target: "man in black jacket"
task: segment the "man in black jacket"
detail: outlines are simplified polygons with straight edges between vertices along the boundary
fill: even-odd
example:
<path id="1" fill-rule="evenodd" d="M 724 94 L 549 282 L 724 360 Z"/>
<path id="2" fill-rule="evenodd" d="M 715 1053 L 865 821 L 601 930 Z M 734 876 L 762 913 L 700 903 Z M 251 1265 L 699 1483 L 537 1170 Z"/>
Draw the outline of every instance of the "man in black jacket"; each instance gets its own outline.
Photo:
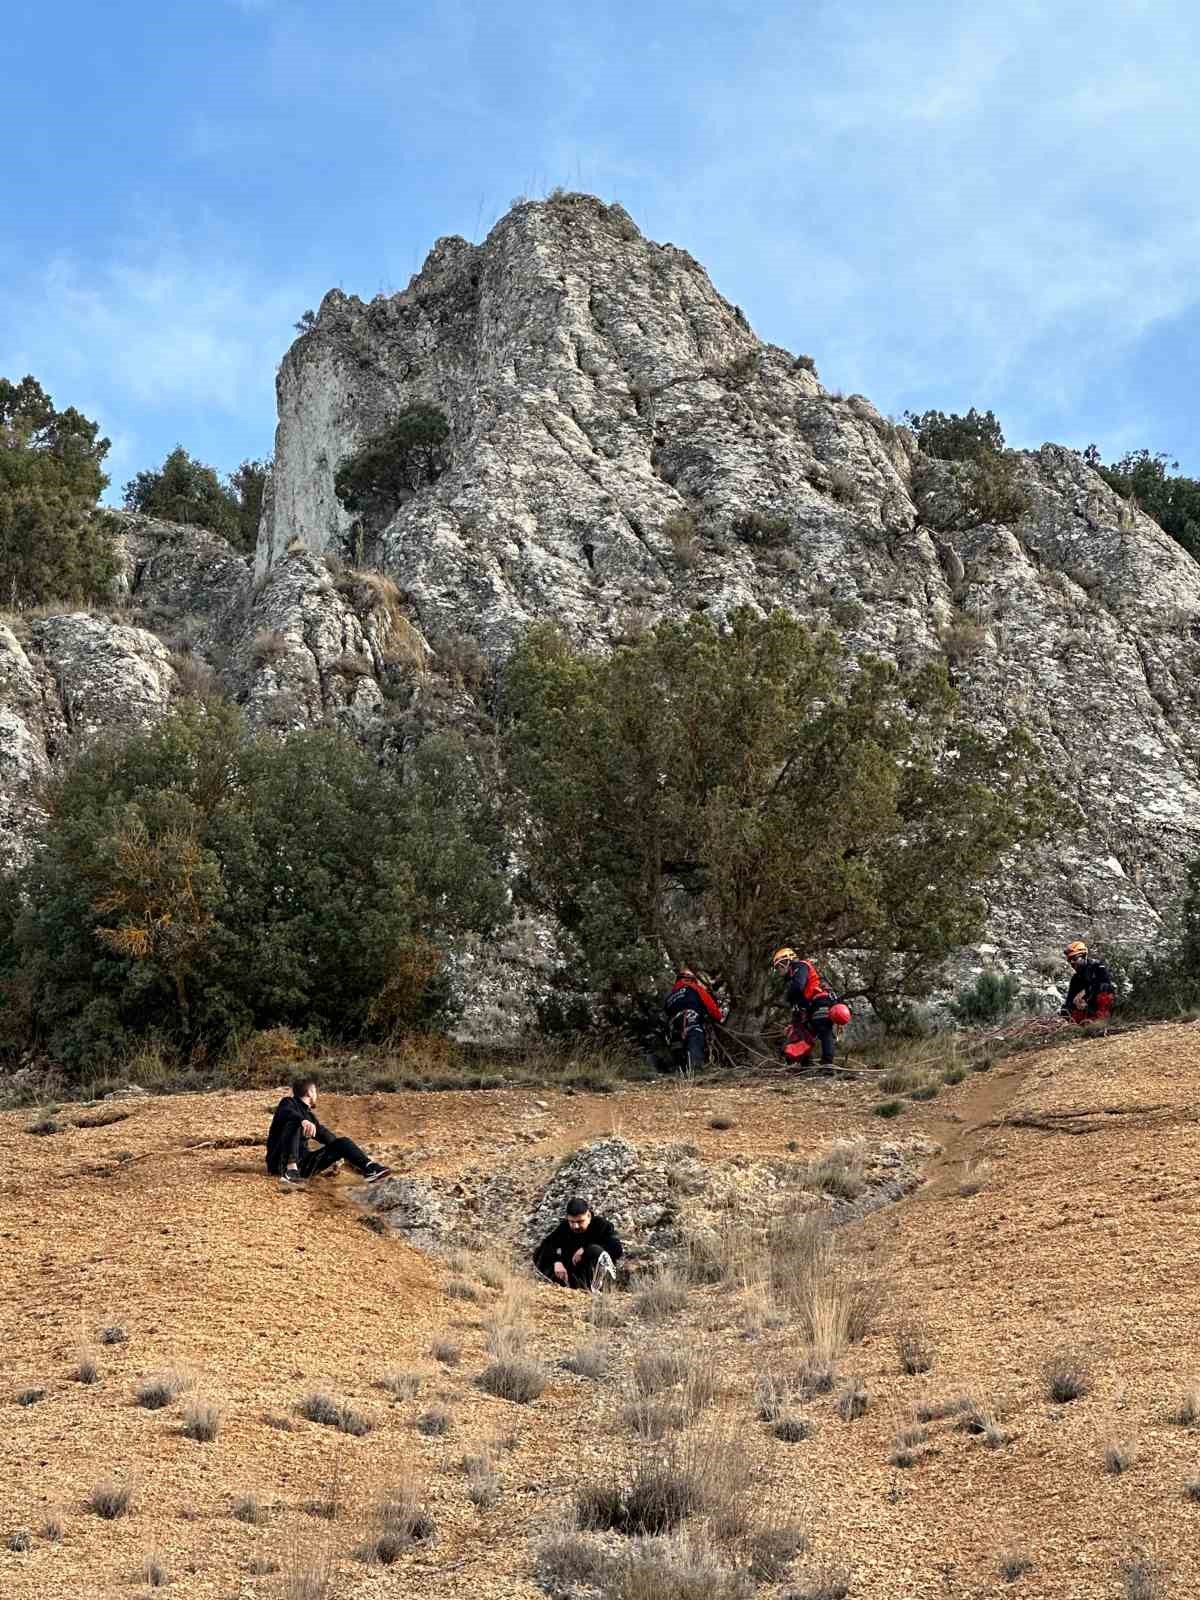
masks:
<path id="1" fill-rule="evenodd" d="M 336 1136 L 316 1119 L 317 1084 L 313 1076 L 302 1076 L 293 1081 L 290 1094 L 281 1100 L 274 1114 L 267 1137 L 266 1161 L 268 1173 L 282 1178 L 284 1184 L 298 1184 L 344 1160 L 369 1183 L 374 1183 L 389 1175 L 390 1169 L 372 1160 L 349 1138 Z M 316 1141 L 318 1148 L 309 1148 L 309 1139 Z"/>
<path id="2" fill-rule="evenodd" d="M 540 1245 L 534 1255 L 534 1265 L 543 1276 L 563 1287 L 594 1291 L 615 1280 L 615 1263 L 623 1255 L 623 1247 L 611 1222 L 593 1213 L 587 1200 L 577 1197 L 568 1200 L 565 1216 Z"/>
<path id="3" fill-rule="evenodd" d="M 1061 1014 L 1080 1024 L 1109 1021 L 1115 1002 L 1115 987 L 1110 970 L 1104 962 L 1090 954 L 1086 945 L 1077 939 L 1066 946 L 1064 955 L 1073 973 Z"/>

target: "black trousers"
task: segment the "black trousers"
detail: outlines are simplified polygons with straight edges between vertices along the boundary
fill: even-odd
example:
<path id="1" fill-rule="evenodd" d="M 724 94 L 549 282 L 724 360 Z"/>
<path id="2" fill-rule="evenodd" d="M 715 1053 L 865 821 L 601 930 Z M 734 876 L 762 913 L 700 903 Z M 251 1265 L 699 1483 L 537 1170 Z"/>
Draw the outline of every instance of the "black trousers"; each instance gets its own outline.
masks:
<path id="1" fill-rule="evenodd" d="M 339 1160 L 344 1160 L 361 1174 L 365 1172 L 370 1160 L 357 1144 L 347 1137 L 337 1137 L 330 1143 L 305 1152 L 299 1155 L 298 1164 L 303 1178 L 309 1178 L 327 1169 Z"/>
<path id="2" fill-rule="evenodd" d="M 583 1256 L 577 1267 L 568 1257 L 563 1263 L 567 1269 L 568 1279 L 567 1287 L 578 1290 L 590 1290 L 597 1262 L 603 1251 L 601 1245 L 591 1244 L 583 1247 Z M 556 1284 L 560 1281 L 554 1276 L 552 1263 L 549 1270 L 542 1274 Z"/>
<path id="3" fill-rule="evenodd" d="M 822 1065 L 829 1065 L 834 1062 L 835 1054 L 835 1032 L 833 1023 L 827 1019 L 813 1020 L 809 1025 L 820 1046 Z"/>

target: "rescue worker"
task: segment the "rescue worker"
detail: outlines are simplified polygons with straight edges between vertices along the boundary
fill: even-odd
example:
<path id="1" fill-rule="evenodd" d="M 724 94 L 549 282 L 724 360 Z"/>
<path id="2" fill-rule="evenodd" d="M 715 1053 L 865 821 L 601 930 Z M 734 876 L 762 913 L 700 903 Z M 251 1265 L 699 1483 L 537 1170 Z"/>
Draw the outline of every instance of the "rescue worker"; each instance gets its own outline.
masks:
<path id="1" fill-rule="evenodd" d="M 792 1035 L 803 1038 L 805 1030 L 820 1046 L 822 1066 L 832 1066 L 835 1054 L 835 1030 L 831 1012 L 838 999 L 823 983 L 813 963 L 800 958 L 791 947 L 783 947 L 775 952 L 771 962 L 776 973 L 785 980 L 784 1000 L 792 1007 Z"/>
<path id="2" fill-rule="evenodd" d="M 1085 942 L 1075 940 L 1065 947 L 1064 954 L 1073 974 L 1061 1014 L 1080 1024 L 1109 1021 L 1115 1002 L 1115 985 L 1110 971 L 1104 962 L 1089 955 Z"/>
<path id="3" fill-rule="evenodd" d="M 721 1008 L 711 992 L 710 980 L 686 966 L 678 970 L 675 983 L 664 1005 L 668 1020 L 668 1036 L 673 1052 L 692 1072 L 703 1066 L 707 1055 L 707 1029 L 710 1022 L 721 1023 L 725 1019 Z"/>

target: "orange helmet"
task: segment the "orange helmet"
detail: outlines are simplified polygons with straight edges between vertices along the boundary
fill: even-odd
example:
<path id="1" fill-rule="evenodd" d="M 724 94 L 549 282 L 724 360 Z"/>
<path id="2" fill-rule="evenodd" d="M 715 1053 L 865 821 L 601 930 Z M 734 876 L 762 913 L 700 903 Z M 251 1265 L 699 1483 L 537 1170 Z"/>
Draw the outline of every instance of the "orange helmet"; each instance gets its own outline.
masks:
<path id="1" fill-rule="evenodd" d="M 1070 942 L 1065 948 L 1063 954 L 1068 961 L 1078 957 L 1086 957 L 1088 953 L 1088 949 L 1085 943 L 1078 940 Z"/>
<path id="2" fill-rule="evenodd" d="M 772 960 L 773 966 L 785 961 L 791 962 L 799 959 L 795 950 L 790 947 L 782 947 L 774 953 Z"/>

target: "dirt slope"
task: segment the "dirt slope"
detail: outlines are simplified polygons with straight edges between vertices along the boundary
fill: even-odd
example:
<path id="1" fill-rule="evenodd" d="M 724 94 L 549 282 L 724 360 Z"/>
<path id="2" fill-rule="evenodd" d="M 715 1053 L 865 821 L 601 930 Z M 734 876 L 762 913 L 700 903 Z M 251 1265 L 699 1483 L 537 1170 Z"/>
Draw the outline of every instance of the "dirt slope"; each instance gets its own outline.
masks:
<path id="1" fill-rule="evenodd" d="M 280 1577 L 250 1573 L 254 1561 L 290 1563 L 299 1542 L 340 1561 L 339 1596 L 534 1597 L 530 1541 L 570 1503 L 574 1484 L 639 1449 L 617 1418 L 629 1362 L 637 1349 L 676 1340 L 716 1355 L 720 1393 L 715 1413 L 740 1432 L 759 1490 L 807 1523 L 817 1552 L 848 1559 L 862 1600 L 1015 1594 L 1081 1600 L 1121 1594 L 1115 1562 L 1138 1541 L 1171 1567 L 1171 1596 L 1200 1594 L 1200 1507 L 1184 1499 L 1183 1480 L 1200 1474 L 1200 1435 L 1165 1418 L 1200 1359 L 1195 1343 L 1198 1028 L 1172 1025 L 1011 1061 L 881 1125 L 868 1084 L 680 1089 L 666 1084 L 601 1096 L 516 1092 L 328 1098 L 323 1119 L 419 1173 L 452 1174 L 531 1150 L 558 1154 L 615 1127 L 640 1145 L 690 1140 L 705 1158 L 782 1156 L 791 1142 L 815 1156 L 839 1137 L 922 1132 L 944 1145 L 919 1193 L 845 1231 L 887 1289 L 875 1331 L 840 1363 L 870 1391 L 868 1415 L 846 1424 L 827 1397 L 805 1403 L 816 1435 L 798 1446 L 780 1443 L 754 1416 L 755 1374 L 797 1366 L 803 1353 L 790 1325 L 757 1330 L 729 1288 L 700 1289 L 666 1330 L 617 1332 L 618 1376 L 595 1384 L 554 1366 L 587 1331 L 585 1298 L 539 1290 L 532 1313 L 535 1346 L 554 1371 L 549 1389 L 527 1408 L 480 1392 L 492 1290 L 477 1304 L 447 1298 L 448 1267 L 366 1227 L 341 1178 L 290 1194 L 262 1177 L 259 1146 L 271 1095 L 261 1092 L 130 1102 L 127 1120 L 38 1138 L 26 1132 L 28 1112 L 0 1116 L 0 1241 L 3 1247 L 0 1535 L 33 1530 L 29 1551 L 0 1550 L 3 1600 L 129 1595 L 151 1551 L 190 1600 L 279 1594 Z M 408 1469 L 418 1476 L 438 1537 L 384 1570 L 351 1559 L 368 1502 Z M 933 1450 L 906 1472 L 887 1463 L 893 1437 L 919 1399 L 969 1389 L 1001 1408 L 1009 1442 L 994 1450 L 943 1422 L 932 1425 Z M 132 1403 L 133 1384 L 166 1368 L 182 1372 L 224 1415 L 219 1439 L 202 1445 L 181 1434 L 181 1404 L 150 1412 Z M 1064 1343 L 1087 1348 L 1095 1381 L 1089 1397 L 1059 1408 L 1042 1397 L 1039 1363 Z M 295 1418 L 295 1401 L 319 1386 L 358 1406 L 377 1426 L 356 1439 Z M 498 1439 L 502 1492 L 495 1508 L 478 1512 L 466 1497 L 462 1453 Z M 938 1359 L 925 1377 L 900 1374 L 894 1330 L 914 1315 L 928 1323 Z M 133 1514 L 107 1523 L 84 1509 L 88 1492 L 107 1475 L 136 1479 Z M 72 1378 L 78 1344 L 114 1320 L 127 1325 L 128 1341 L 99 1349 L 100 1381 L 85 1386 Z M 1101 1442 L 1108 1431 L 1137 1439 L 1137 1463 L 1117 1477 L 1102 1470 Z M 1026 1544 L 1035 1566 L 1010 1589 L 996 1574 L 997 1555 L 1010 1536 Z M 426 1374 L 417 1398 L 394 1402 L 375 1382 L 395 1368 Z M 336 1479 L 343 1514 L 330 1524 L 302 1511 Z M 269 1512 L 261 1528 L 230 1516 L 234 1496 L 254 1492 Z M 442 1367 L 429 1356 L 430 1338 L 447 1333 L 462 1346 L 461 1366 Z M 422 1437 L 414 1421 L 438 1403 L 453 1416 L 446 1437 Z M 993 1164 L 979 1193 L 961 1197 L 963 1162 L 985 1156 Z M 65 1535 L 55 1544 L 37 1531 L 58 1511 Z M 32 1386 L 47 1390 L 38 1404 L 15 1403 Z M 736 1125 L 722 1132 L 707 1126 L 718 1112 Z"/>

